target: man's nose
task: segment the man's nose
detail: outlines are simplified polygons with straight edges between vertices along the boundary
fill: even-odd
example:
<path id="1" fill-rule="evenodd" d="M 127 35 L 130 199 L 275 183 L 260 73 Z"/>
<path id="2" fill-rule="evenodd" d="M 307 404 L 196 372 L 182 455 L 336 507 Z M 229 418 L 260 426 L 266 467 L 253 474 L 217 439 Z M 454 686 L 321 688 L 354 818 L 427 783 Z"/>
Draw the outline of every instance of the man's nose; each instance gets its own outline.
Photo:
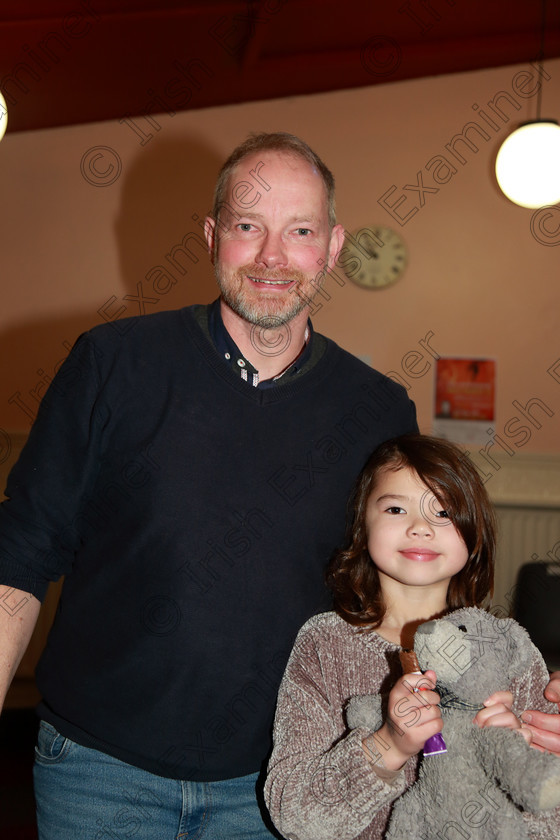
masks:
<path id="1" fill-rule="evenodd" d="M 271 232 L 267 232 L 261 244 L 261 248 L 256 258 L 256 263 L 261 263 L 269 267 L 283 266 L 287 264 L 287 254 L 285 244 L 280 234 L 275 234 Z"/>

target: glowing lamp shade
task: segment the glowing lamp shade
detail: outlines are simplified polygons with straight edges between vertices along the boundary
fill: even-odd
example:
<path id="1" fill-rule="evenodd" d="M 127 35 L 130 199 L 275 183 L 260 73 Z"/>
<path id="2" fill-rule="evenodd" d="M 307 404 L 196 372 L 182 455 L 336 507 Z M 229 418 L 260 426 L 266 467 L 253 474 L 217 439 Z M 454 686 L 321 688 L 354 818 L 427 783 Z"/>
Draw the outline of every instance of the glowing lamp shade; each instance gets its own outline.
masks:
<path id="1" fill-rule="evenodd" d="M 499 151 L 496 160 L 496 175 L 499 186 L 505 195 L 513 202 L 524 207 L 534 208 L 557 204 L 560 200 L 560 125 L 552 120 L 539 120 L 522 125 L 506 138 Z"/>
<path id="2" fill-rule="evenodd" d="M 6 130 L 8 118 L 6 102 L 1 92 L 0 93 L 0 141 L 2 138 Z"/>

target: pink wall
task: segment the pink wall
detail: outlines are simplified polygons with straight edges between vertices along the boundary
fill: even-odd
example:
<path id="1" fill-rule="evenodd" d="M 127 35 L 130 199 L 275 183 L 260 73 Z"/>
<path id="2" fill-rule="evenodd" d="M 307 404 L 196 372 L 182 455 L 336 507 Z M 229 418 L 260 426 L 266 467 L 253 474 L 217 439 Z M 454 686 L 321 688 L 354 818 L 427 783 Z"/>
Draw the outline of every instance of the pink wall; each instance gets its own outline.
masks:
<path id="1" fill-rule="evenodd" d="M 337 177 L 339 219 L 350 231 L 380 223 L 398 230 L 407 242 L 411 259 L 403 280 L 383 291 L 363 291 L 349 281 L 328 279 L 314 325 L 355 354 L 368 357 L 379 370 L 400 372 L 417 404 L 421 429 L 430 431 L 433 393 L 433 354 L 495 358 L 498 365 L 498 433 L 503 430 L 528 402 L 530 438 L 523 443 L 524 452 L 559 452 L 558 419 L 560 408 L 560 361 L 555 376 L 547 372 L 560 357 L 558 330 L 560 307 L 560 209 L 547 216 L 514 206 L 500 194 L 493 177 L 494 154 L 512 126 L 535 116 L 537 84 L 542 84 L 544 114 L 557 118 L 560 99 L 560 60 L 548 62 L 542 78 L 528 65 L 373 87 L 359 90 L 159 116 L 150 122 L 140 117 L 134 125 L 116 121 L 31 133 L 7 134 L 0 147 L 0 216 L 2 220 L 2 297 L 0 331 L 3 372 L 0 387 L 0 427 L 8 431 L 27 431 L 39 400 L 58 362 L 81 331 L 119 313 L 134 314 L 212 300 L 217 294 L 211 271 L 198 240 L 198 221 L 209 208 L 216 171 L 229 150 L 251 130 L 287 130 L 301 135 L 325 158 Z M 469 133 L 478 151 L 454 145 L 464 164 L 445 147 L 473 120 L 487 134 Z M 411 214 L 404 225 L 377 201 L 395 185 L 388 203 L 404 197 L 397 211 L 403 218 Z M 192 253 L 167 257 L 186 235 Z M 411 363 L 413 349 L 424 355 L 411 370 L 402 369 Z M 422 183 L 432 191 L 402 190 Z M 442 155 L 456 168 L 445 170 Z"/>

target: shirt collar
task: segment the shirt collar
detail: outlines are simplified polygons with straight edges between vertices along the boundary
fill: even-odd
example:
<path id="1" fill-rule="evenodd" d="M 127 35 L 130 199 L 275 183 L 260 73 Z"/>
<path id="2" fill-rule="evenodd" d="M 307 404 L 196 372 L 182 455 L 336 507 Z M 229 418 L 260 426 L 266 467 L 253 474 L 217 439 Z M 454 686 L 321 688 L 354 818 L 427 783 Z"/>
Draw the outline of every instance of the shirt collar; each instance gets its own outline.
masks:
<path id="1" fill-rule="evenodd" d="M 211 338 L 219 354 L 232 369 L 243 379 L 254 386 L 262 388 L 273 387 L 283 376 L 294 376 L 299 372 L 311 355 L 311 340 L 313 333 L 313 328 L 309 318 L 307 322 L 306 333 L 306 343 L 302 351 L 290 366 L 275 377 L 260 381 L 258 370 L 243 355 L 231 337 L 224 325 L 221 314 L 220 297 L 208 306 L 208 325 Z"/>

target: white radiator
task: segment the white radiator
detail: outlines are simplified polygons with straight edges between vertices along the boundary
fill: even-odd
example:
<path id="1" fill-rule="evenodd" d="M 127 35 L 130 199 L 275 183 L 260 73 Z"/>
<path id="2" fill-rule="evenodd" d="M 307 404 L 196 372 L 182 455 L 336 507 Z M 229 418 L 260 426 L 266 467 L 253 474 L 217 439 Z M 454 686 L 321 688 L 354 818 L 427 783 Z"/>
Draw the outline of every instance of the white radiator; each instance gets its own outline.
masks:
<path id="1" fill-rule="evenodd" d="M 498 549 L 496 561 L 495 588 L 493 605 L 500 608 L 498 615 L 509 615 L 512 609 L 518 570 L 523 564 L 538 562 L 554 562 L 557 569 L 560 570 L 560 509 L 524 506 L 520 507 L 497 504 L 498 524 Z M 560 603 L 558 609 L 560 622 Z"/>
<path id="2" fill-rule="evenodd" d="M 498 539 L 493 606 L 502 608 L 504 615 L 510 614 L 513 605 L 514 589 L 520 567 L 527 563 L 556 561 L 560 568 L 560 455 L 517 452 L 512 458 L 506 454 L 497 457 L 489 470 L 489 464 L 484 464 L 485 486 L 496 508 L 498 520 Z M 473 453 L 473 459 L 480 467 L 480 457 Z"/>

